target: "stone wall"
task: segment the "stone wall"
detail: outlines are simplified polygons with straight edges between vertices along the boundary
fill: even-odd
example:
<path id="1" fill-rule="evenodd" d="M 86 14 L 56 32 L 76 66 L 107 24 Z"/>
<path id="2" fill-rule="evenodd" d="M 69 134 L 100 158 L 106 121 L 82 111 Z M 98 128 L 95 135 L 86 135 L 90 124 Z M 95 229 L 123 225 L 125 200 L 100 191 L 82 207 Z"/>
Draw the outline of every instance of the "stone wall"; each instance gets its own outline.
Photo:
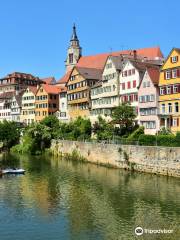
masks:
<path id="1" fill-rule="evenodd" d="M 52 142 L 51 149 L 54 154 L 59 155 L 72 154 L 77 153 L 88 161 L 93 163 L 131 170 L 151 173 L 160 174 L 177 177 L 180 177 L 180 148 L 162 147 L 147 146 L 121 145 L 109 144 L 82 142 L 75 141 L 53 140 Z"/>

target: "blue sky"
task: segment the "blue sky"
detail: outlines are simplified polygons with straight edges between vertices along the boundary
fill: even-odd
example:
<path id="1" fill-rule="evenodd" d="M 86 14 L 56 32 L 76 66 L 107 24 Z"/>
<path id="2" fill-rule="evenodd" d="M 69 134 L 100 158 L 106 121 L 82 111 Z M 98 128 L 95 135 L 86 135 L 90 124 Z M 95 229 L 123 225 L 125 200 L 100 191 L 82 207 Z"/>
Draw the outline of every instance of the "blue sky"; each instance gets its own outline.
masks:
<path id="1" fill-rule="evenodd" d="M 65 71 L 64 64 L 67 49 L 71 35 L 73 22 L 77 24 L 77 31 L 83 51 L 83 55 L 89 55 L 106 52 L 124 49 L 133 49 L 160 45 L 159 46 L 166 57 L 172 47 L 180 47 L 180 22 L 179 18 L 180 0 L 173 0 L 169 1 L 163 0 L 153 0 L 149 1 L 139 0 L 93 0 L 89 1 L 77 0 L 31 0 L 27 1 L 23 0 L 0 0 L 0 77 L 14 71 L 18 71 L 30 73 L 40 77 L 55 76 L 58 80 Z"/>

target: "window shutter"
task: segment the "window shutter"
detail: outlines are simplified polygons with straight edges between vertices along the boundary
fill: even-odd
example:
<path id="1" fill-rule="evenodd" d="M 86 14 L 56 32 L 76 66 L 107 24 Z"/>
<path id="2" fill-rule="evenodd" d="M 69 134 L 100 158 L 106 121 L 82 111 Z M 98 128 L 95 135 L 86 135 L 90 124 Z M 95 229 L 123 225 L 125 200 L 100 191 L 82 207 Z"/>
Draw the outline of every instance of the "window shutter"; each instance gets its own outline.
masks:
<path id="1" fill-rule="evenodd" d="M 170 78 L 172 78 L 172 69 L 170 72 Z"/>
<path id="2" fill-rule="evenodd" d="M 173 126 L 173 118 L 171 116 L 170 121 L 170 126 Z"/>
<path id="3" fill-rule="evenodd" d="M 178 68 L 177 71 L 177 77 L 180 77 L 180 68 Z"/>
<path id="4" fill-rule="evenodd" d="M 166 88 L 167 87 L 163 87 L 164 91 L 164 95 L 167 93 Z"/>
<path id="5" fill-rule="evenodd" d="M 164 71 L 164 79 L 166 79 L 166 71 Z"/>
<path id="6" fill-rule="evenodd" d="M 172 64 L 172 57 L 170 57 L 171 62 Z"/>
<path id="7" fill-rule="evenodd" d="M 177 126 L 179 126 L 179 118 L 177 118 Z"/>

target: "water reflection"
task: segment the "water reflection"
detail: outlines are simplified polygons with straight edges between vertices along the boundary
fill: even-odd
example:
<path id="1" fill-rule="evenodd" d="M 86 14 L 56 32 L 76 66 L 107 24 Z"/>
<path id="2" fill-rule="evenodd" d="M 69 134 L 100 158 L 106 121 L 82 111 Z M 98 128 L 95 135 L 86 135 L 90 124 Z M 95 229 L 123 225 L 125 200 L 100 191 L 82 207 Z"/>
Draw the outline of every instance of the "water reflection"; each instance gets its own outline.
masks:
<path id="1" fill-rule="evenodd" d="M 180 200 L 179 196 L 180 190 L 179 179 L 165 177 L 146 174 L 131 173 L 121 170 L 108 169 L 89 164 L 85 164 L 61 160 L 53 157 L 43 156 L 39 157 L 7 155 L 1 158 L 0 165 L 4 167 L 8 166 L 21 167 L 26 168 L 26 174 L 23 176 L 4 176 L 0 181 L 0 197 L 1 235 L 3 240 L 11 238 L 18 225 L 23 223 L 28 225 L 28 229 L 24 229 L 17 239 L 23 239 L 24 235 L 30 238 L 36 239 L 96 239 L 136 239 L 133 229 L 137 226 L 154 229 L 161 228 L 169 229 L 174 228 L 174 235 L 168 236 L 162 235 L 163 239 L 178 239 L 177 237 L 180 233 L 178 227 L 180 224 Z M 155 236 L 142 236 L 141 239 L 156 239 Z M 9 235 L 5 233 L 5 229 L 7 230 L 9 225 L 11 228 Z M 8 222 L 1 221 L 8 216 Z M 47 225 L 51 229 L 47 231 Z M 31 223 L 31 227 L 27 224 Z"/>

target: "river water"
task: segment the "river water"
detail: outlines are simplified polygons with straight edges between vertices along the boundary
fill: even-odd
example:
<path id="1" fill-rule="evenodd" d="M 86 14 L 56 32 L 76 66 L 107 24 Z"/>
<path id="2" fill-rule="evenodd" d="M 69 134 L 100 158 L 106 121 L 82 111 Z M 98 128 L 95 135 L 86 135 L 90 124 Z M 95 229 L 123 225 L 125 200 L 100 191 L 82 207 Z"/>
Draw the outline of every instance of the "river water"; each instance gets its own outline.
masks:
<path id="1" fill-rule="evenodd" d="M 67 161 L 48 156 L 35 157 L 31 156 L 0 155 L 0 167 L 21 167 L 26 170 L 26 174 L 21 176 L 3 176 L 0 180 L 0 240 L 72 240 L 109 240 L 158 239 L 180 239 L 180 181 L 179 179 L 140 173 L 131 173 L 124 170 L 110 169 L 90 164 Z M 172 233 L 160 234 L 155 233 L 149 234 L 145 233 L 140 236 L 135 235 L 134 230 L 138 226 L 147 229 L 155 230 L 160 229 L 172 230 Z"/>

